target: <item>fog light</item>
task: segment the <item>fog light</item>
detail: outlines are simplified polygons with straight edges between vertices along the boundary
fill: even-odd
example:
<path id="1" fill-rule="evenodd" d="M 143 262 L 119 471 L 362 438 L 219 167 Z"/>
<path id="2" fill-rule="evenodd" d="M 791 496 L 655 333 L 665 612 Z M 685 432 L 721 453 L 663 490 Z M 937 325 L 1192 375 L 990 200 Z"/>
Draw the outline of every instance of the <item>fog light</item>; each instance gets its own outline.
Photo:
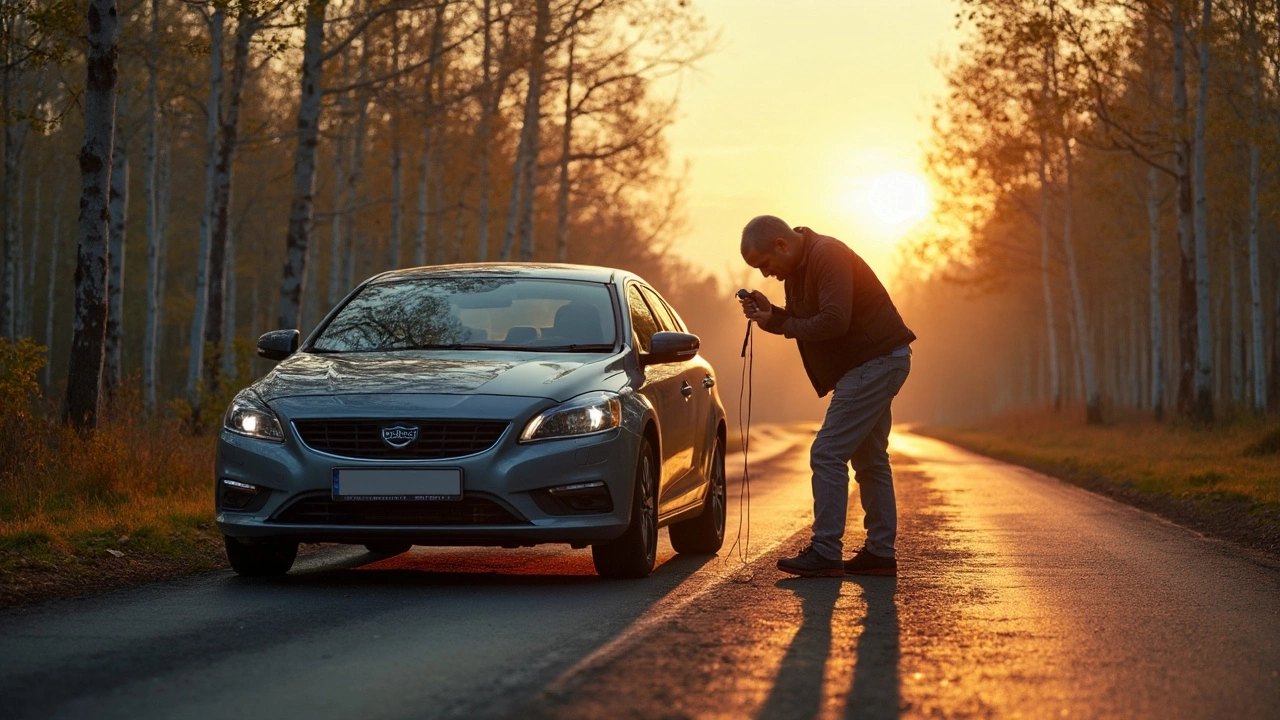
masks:
<path id="1" fill-rule="evenodd" d="M 612 511 L 613 507 L 610 495 L 603 481 L 591 481 L 548 488 L 548 492 L 553 500 L 569 513 L 603 513 Z"/>
<path id="2" fill-rule="evenodd" d="M 257 486 L 224 478 L 221 478 L 221 492 L 220 507 L 231 510 L 246 510 L 258 496 L 261 490 Z"/>
<path id="3" fill-rule="evenodd" d="M 601 481 L 594 481 L 592 482 L 578 483 L 550 488 L 548 491 L 555 495 L 559 495 L 563 493 L 571 493 L 575 491 L 593 488 L 603 488 L 605 484 Z"/>

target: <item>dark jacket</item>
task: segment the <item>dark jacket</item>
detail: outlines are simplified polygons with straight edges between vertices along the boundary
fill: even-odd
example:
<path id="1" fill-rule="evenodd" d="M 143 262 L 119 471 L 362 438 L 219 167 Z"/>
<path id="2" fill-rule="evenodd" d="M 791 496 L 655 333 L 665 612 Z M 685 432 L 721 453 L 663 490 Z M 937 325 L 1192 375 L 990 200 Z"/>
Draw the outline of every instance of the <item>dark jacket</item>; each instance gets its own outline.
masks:
<path id="1" fill-rule="evenodd" d="M 915 340 L 916 336 L 907 328 L 882 284 L 864 260 L 842 242 L 832 237 L 817 234 L 808 228 L 799 227 L 804 245 L 798 265 L 785 281 L 786 307 L 773 307 L 773 314 L 764 330 L 796 339 L 805 369 L 818 395 L 824 397 L 849 370 Z"/>

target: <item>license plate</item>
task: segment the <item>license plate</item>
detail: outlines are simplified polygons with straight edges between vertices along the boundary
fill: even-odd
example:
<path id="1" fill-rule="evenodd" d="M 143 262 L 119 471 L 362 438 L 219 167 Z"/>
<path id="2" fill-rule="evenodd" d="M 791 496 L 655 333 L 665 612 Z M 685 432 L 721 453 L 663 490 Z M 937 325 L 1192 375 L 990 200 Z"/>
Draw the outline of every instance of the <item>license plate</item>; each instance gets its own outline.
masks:
<path id="1" fill-rule="evenodd" d="M 462 496 L 462 474 L 459 468 L 334 468 L 332 472 L 332 495 L 335 500 L 376 501 L 415 501 L 460 500 Z"/>

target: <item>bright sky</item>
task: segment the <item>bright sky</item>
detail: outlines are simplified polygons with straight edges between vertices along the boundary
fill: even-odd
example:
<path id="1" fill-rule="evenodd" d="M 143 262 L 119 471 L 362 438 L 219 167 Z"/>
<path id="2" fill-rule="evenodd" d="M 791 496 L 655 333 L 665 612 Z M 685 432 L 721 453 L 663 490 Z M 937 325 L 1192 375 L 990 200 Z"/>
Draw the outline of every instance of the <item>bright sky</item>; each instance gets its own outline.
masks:
<path id="1" fill-rule="evenodd" d="M 863 256 L 886 282 L 891 279 L 894 245 L 927 208 L 921 184 L 922 145 L 928 135 L 932 101 L 944 90 L 936 60 L 940 54 L 951 54 L 960 39 L 954 27 L 958 0 L 695 0 L 722 35 L 721 49 L 701 63 L 699 71 L 681 81 L 680 119 L 668 133 L 676 161 L 692 161 L 687 200 L 690 228 L 678 249 L 716 273 L 737 272 L 743 266 L 737 250 L 742 226 L 753 216 L 767 213 L 842 239 Z"/>

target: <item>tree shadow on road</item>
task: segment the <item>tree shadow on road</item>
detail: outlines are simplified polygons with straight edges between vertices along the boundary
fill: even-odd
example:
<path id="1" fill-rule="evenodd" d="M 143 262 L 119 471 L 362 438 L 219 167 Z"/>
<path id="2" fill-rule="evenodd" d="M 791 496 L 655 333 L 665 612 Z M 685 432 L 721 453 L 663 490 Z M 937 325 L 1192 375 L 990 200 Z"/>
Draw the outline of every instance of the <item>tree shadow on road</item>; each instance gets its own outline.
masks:
<path id="1" fill-rule="evenodd" d="M 843 693 L 844 716 L 848 718 L 896 718 L 900 716 L 899 625 L 895 600 L 896 578 L 851 576 L 842 580 L 789 578 L 778 581 L 775 586 L 792 592 L 801 600 L 802 622 L 783 659 L 770 694 L 759 716 L 760 720 L 774 720 L 817 717 L 822 709 L 825 694 Z M 846 681 L 838 674 L 847 663 L 849 651 L 854 655 L 852 672 Z M 853 632 L 853 623 L 862 626 L 851 648 L 845 641 Z M 857 593 L 862 602 L 850 607 L 850 590 Z M 828 664 L 834 665 L 834 671 L 828 673 Z"/>

